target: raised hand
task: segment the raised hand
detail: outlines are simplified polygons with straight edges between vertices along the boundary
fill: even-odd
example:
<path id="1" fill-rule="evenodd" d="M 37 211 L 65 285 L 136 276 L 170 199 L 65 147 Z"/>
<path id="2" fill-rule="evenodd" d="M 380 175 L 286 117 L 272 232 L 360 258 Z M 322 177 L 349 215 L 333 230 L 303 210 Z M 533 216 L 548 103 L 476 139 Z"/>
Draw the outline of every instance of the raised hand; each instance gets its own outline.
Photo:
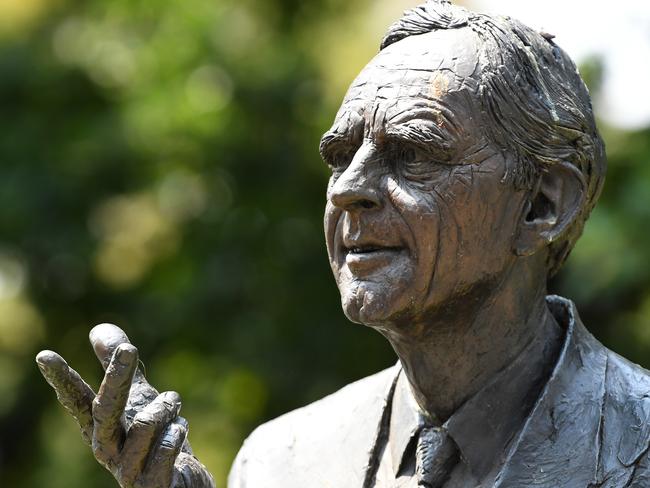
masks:
<path id="1" fill-rule="evenodd" d="M 121 329 L 111 324 L 100 324 L 90 332 L 90 341 L 97 356 L 105 370 L 105 375 L 97 394 L 59 355 L 51 351 L 43 351 L 35 358 L 43 376 L 54 389 L 60 402 L 78 423 L 83 438 L 92 448 L 95 458 L 112 473 L 122 488 L 214 488 L 214 482 L 207 470 L 193 455 L 186 439 L 188 426 L 186 420 L 179 416 L 181 405 L 180 396 L 175 392 L 158 393 L 146 380 L 138 367 L 138 352 Z"/>

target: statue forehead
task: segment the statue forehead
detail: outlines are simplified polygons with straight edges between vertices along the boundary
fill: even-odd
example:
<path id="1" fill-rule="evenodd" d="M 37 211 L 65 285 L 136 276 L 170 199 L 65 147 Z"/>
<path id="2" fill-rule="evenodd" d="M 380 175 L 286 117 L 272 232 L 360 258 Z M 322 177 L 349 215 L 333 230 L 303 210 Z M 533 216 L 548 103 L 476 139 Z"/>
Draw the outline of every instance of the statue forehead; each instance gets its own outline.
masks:
<path id="1" fill-rule="evenodd" d="M 475 89 L 480 68 L 480 42 L 478 36 L 469 28 L 436 31 L 425 34 L 408 37 L 389 46 L 376 55 L 361 72 L 349 88 L 342 107 L 363 104 L 375 99 L 398 101 L 412 101 L 420 99 L 441 99 L 448 93 L 464 88 Z"/>

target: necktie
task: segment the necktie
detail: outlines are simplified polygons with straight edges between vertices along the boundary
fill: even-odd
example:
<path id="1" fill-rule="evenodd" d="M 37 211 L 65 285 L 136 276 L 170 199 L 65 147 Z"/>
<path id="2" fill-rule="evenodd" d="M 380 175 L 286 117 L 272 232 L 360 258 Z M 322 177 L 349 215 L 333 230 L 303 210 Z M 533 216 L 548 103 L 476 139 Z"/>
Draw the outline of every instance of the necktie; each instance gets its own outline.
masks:
<path id="1" fill-rule="evenodd" d="M 418 482 L 418 487 L 427 488 L 441 488 L 449 477 L 451 471 L 458 462 L 459 454 L 457 446 L 445 431 L 438 427 L 424 427 L 420 432 L 416 449 L 416 474 Z"/>

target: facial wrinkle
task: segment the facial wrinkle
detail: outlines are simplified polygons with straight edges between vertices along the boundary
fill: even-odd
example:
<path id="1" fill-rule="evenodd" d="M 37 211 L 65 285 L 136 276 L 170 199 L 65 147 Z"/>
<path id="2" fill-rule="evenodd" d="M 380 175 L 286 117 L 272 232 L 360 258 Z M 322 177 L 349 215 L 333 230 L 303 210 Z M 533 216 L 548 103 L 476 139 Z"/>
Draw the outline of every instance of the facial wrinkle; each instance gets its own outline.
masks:
<path id="1" fill-rule="evenodd" d="M 407 77 L 408 72 L 406 71 L 402 71 L 400 80 L 398 84 L 398 88 L 397 93 L 395 98 L 398 100 L 402 97 L 402 93 L 405 87 L 406 89 L 408 85 L 405 81 Z"/>
<path id="2" fill-rule="evenodd" d="M 468 171 L 463 167 L 458 166 L 450 169 L 451 173 L 450 178 L 453 178 L 461 184 L 465 189 L 470 190 L 472 189 L 471 166 Z M 467 178 L 467 173 L 469 173 L 471 177 Z"/>
<path id="3" fill-rule="evenodd" d="M 441 256 L 440 247 L 441 240 L 442 236 L 442 229 L 443 225 L 442 216 L 440 209 L 437 204 L 434 207 L 438 217 L 438 224 L 436 227 L 436 241 L 437 243 L 435 253 L 434 262 L 431 271 L 431 275 L 428 280 L 424 296 L 428 302 L 431 298 L 431 294 L 433 293 L 433 288 L 434 277 L 438 271 L 440 256 Z"/>
<path id="4" fill-rule="evenodd" d="M 431 106 L 414 108 L 394 114 L 390 119 L 388 132 L 405 138 L 422 145 L 430 144 L 449 151 L 457 144 L 462 133 L 453 113 L 443 101 L 437 100 Z M 434 124 L 425 124 L 421 127 L 416 126 L 418 118 Z"/>

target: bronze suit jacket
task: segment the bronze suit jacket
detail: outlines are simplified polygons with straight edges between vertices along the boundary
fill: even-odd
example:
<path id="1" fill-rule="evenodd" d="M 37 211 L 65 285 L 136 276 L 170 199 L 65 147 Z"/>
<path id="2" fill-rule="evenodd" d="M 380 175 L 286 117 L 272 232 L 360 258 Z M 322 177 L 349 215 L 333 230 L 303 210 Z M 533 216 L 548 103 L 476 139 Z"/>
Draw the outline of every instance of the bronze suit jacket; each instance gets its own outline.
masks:
<path id="1" fill-rule="evenodd" d="M 510 447 L 495 483 L 494 488 L 597 488 L 650 488 L 650 373 L 607 349 L 590 334 L 581 322 L 572 303 L 558 297 L 549 297 L 549 305 L 554 301 L 568 303 L 567 337 L 553 372 L 526 421 Z M 228 483 L 229 488 L 372 488 L 372 470 L 376 468 L 376 449 L 381 423 L 386 421 L 386 411 L 391 399 L 391 388 L 400 368 L 396 366 L 356 382 L 321 400 L 258 427 L 245 442 L 233 464 Z"/>

